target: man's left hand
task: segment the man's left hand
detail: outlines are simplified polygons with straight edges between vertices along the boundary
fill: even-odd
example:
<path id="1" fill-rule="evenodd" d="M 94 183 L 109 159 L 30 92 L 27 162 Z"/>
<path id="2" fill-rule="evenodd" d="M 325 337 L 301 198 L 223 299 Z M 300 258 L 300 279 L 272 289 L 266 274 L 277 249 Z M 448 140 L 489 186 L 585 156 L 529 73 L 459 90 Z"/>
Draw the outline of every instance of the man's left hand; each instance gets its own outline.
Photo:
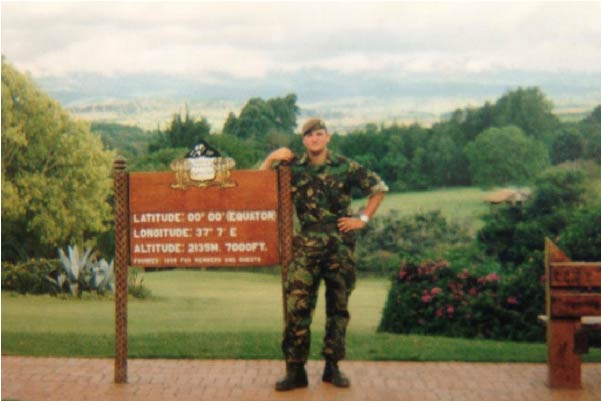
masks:
<path id="1" fill-rule="evenodd" d="M 338 227 L 339 231 L 344 232 L 348 232 L 363 229 L 367 224 L 358 218 L 348 217 L 344 217 L 339 219 L 338 220 Z"/>

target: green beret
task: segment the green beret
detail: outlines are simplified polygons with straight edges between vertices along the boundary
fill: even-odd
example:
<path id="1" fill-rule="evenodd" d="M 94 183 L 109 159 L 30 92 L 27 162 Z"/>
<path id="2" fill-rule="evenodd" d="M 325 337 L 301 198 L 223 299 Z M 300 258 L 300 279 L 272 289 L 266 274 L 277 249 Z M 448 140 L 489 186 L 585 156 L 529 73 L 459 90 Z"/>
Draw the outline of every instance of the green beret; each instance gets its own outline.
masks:
<path id="1" fill-rule="evenodd" d="M 308 120 L 307 120 L 303 126 L 301 132 L 302 136 L 304 136 L 315 130 L 324 129 L 327 131 L 327 128 L 325 124 L 321 119 L 317 118 L 312 118 Z"/>

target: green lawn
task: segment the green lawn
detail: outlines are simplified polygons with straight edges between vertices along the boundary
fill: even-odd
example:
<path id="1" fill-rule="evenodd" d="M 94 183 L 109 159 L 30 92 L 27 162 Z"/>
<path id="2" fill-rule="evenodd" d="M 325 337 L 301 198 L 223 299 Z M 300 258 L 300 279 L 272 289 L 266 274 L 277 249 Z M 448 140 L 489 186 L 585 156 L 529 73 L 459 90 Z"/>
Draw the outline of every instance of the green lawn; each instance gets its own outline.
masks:
<path id="1" fill-rule="evenodd" d="M 282 320 L 281 286 L 278 275 L 242 272 L 177 270 L 143 274 L 145 284 L 152 290 L 154 298 L 147 300 L 130 299 L 128 311 L 129 329 L 129 357 L 162 358 L 251 358 L 280 359 L 281 355 L 279 348 Z M 2 292 L 2 354 L 11 355 L 112 357 L 114 344 L 114 304 L 112 300 L 87 297 L 82 300 L 57 298 L 49 296 L 25 296 Z M 352 317 L 348 335 L 348 358 L 359 360 L 440 360 L 541 362 L 545 360 L 546 348 L 544 344 L 532 344 L 436 337 L 383 334 L 375 332 L 387 294 L 389 284 L 386 279 L 360 278 L 350 304 Z M 325 316 L 322 286 L 313 326 L 312 358 L 319 358 Z M 601 350 L 595 349 L 585 360 L 601 361 Z"/>
<path id="2" fill-rule="evenodd" d="M 382 203 L 378 212 L 379 217 L 385 214 L 390 210 L 394 209 L 398 210 L 401 215 L 408 215 L 435 210 L 440 210 L 443 215 L 448 219 L 453 222 L 467 225 L 473 234 L 482 226 L 481 216 L 488 211 L 489 205 L 483 200 L 487 195 L 497 190 L 496 189 L 486 191 L 472 187 L 461 188 L 441 189 L 429 191 L 411 192 L 387 194 Z M 356 209 L 365 204 L 364 200 L 353 201 L 353 207 Z"/>

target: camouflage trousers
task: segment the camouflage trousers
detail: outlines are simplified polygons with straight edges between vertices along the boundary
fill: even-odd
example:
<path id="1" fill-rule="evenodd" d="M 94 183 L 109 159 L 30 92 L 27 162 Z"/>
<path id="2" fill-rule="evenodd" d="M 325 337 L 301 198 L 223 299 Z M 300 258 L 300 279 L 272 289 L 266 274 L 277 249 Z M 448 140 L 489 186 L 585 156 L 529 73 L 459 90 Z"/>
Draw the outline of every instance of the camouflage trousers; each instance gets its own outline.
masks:
<path id="1" fill-rule="evenodd" d="M 309 354 L 311 335 L 310 327 L 317 300 L 320 281 L 324 280 L 326 287 L 326 322 L 324 342 L 322 353 L 326 359 L 338 361 L 345 357 L 345 334 L 350 317 L 348 309 L 348 300 L 356 282 L 354 254 L 355 233 L 342 234 L 337 231 L 328 233 L 320 232 L 303 233 L 293 239 L 294 259 L 290 265 L 285 286 L 287 311 L 286 322 L 282 343 L 282 350 L 287 362 L 306 362 Z"/>

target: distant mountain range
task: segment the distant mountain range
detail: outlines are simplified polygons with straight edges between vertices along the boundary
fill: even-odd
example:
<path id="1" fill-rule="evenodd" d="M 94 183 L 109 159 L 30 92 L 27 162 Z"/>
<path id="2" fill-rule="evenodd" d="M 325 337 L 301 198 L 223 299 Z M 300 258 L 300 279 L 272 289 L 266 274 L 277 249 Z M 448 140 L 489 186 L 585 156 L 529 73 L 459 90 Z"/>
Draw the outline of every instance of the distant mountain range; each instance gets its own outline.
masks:
<path id="1" fill-rule="evenodd" d="M 136 74 L 108 75 L 81 73 L 64 76 L 52 76 L 35 78 L 41 87 L 75 114 L 87 118 L 129 123 L 150 127 L 164 122 L 170 115 L 181 111 L 183 105 L 187 104 L 191 113 L 210 115 L 214 129 L 220 130 L 222 122 L 230 111 L 238 113 L 245 102 L 252 97 L 270 98 L 295 93 L 303 115 L 320 115 L 340 121 L 339 129 L 349 129 L 363 122 L 394 121 L 400 122 L 417 121 L 430 122 L 457 108 L 480 105 L 487 100 L 493 101 L 508 91 L 520 87 L 538 86 L 554 102 L 557 112 L 580 112 L 590 110 L 601 101 L 601 73 L 547 72 L 505 70 L 496 72 L 464 73 L 353 73 L 314 69 L 291 72 L 275 72 L 261 78 L 243 78 L 217 73 L 201 78 L 177 75 L 155 74 Z"/>

